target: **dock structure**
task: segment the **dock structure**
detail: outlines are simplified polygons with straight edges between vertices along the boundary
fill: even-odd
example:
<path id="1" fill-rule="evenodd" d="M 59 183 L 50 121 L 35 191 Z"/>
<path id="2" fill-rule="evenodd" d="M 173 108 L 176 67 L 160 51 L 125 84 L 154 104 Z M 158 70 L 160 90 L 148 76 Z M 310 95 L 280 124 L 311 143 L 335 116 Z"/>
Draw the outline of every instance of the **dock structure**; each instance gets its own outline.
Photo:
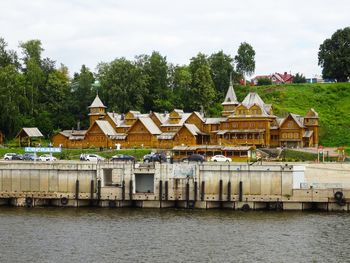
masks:
<path id="1" fill-rule="evenodd" d="M 317 209 L 329 211 L 349 211 L 350 197 L 350 165 L 342 164 L 270 164 L 264 165 L 241 163 L 243 164 L 223 163 L 150 163 L 146 164 L 138 163 L 100 162 L 96 163 L 88 162 L 62 161 L 49 163 L 4 161 L 0 163 L 0 205 L 24 206 L 28 207 L 45 206 L 80 207 L 84 206 L 121 207 L 164 208 L 170 207 L 211 209 L 209 208 L 223 208 L 237 210 L 255 210 L 259 209 L 278 210 L 302 210 Z"/>

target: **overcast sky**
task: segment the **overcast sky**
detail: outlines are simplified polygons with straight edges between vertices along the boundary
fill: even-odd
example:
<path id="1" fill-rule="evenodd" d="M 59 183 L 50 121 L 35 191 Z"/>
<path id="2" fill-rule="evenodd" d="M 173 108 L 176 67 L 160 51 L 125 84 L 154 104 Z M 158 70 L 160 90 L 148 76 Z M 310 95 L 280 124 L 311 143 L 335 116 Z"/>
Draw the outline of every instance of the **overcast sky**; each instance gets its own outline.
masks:
<path id="1" fill-rule="evenodd" d="M 300 72 L 309 77 L 322 72 L 317 63 L 317 55 L 320 44 L 337 30 L 350 25 L 350 0 L 292 0 L 244 0 L 240 1 L 228 0 L 198 0 L 194 1 L 188 0 L 61 0 L 54 1 L 46 0 L 1 0 L 0 34 L 9 44 L 10 48 L 17 49 L 19 42 L 34 39 L 40 39 L 45 50 L 44 55 L 68 66 L 71 74 L 79 69 L 83 63 L 93 70 L 100 61 L 108 62 L 118 57 L 125 57 L 131 59 L 138 54 L 150 54 L 154 49 L 166 57 L 168 61 L 177 64 L 188 64 L 190 59 L 199 52 L 209 54 L 222 50 L 226 53 L 234 56 L 240 43 L 245 41 L 251 44 L 256 52 L 256 75 L 287 71 L 294 73 Z"/>

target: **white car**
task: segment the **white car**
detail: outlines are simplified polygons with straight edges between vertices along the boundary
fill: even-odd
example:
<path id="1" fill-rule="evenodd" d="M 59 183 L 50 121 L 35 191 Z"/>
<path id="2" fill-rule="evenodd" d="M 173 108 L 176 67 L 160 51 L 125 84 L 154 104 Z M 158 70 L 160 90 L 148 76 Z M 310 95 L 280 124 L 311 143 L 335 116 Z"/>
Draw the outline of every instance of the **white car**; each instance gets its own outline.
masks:
<path id="1" fill-rule="evenodd" d="M 216 162 L 230 162 L 232 161 L 231 158 L 229 158 L 223 155 L 216 155 L 212 157 L 211 156 L 211 161 Z"/>
<path id="2" fill-rule="evenodd" d="M 43 154 L 45 155 L 41 155 L 39 158 L 39 161 L 56 161 L 57 159 L 57 158 L 52 156 L 48 154 Z"/>
<path id="3" fill-rule="evenodd" d="M 95 161 L 93 162 L 102 161 L 106 159 L 96 154 L 88 154 L 85 156 L 85 160 L 88 161 Z"/>
<path id="4" fill-rule="evenodd" d="M 16 153 L 6 153 L 4 156 L 4 160 L 12 160 L 12 157 L 16 155 Z"/>

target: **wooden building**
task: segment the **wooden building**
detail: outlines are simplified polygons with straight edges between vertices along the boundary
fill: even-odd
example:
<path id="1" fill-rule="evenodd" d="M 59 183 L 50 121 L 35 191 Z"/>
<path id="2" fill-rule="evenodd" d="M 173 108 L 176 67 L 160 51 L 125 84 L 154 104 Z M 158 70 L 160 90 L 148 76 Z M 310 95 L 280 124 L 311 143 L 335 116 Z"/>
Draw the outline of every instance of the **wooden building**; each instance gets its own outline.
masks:
<path id="1" fill-rule="evenodd" d="M 52 139 L 53 144 L 55 147 L 72 148 L 85 148 L 87 147 L 87 143 L 85 139 L 86 130 L 64 130 L 54 135 Z"/>
<path id="2" fill-rule="evenodd" d="M 34 127 L 29 127 L 31 128 L 26 127 L 28 128 L 22 128 L 16 136 L 15 138 L 18 140 L 19 146 L 37 146 L 41 144 L 41 140 L 44 136 L 43 135 L 38 128 Z"/>
<path id="3" fill-rule="evenodd" d="M 128 148 L 135 148 L 133 147 L 142 148 L 159 148 L 158 145 L 158 140 L 157 136 L 162 134 L 162 132 L 159 128 L 152 120 L 150 117 L 138 117 L 140 118 L 136 119 L 132 126 L 131 126 L 127 132 L 127 140 L 126 138 Z"/>
<path id="4" fill-rule="evenodd" d="M 212 147 L 220 148 L 223 153 L 222 147 L 258 147 L 314 147 L 318 145 L 318 135 L 319 129 L 317 112 L 312 108 L 303 116 L 291 113 L 283 118 L 275 116 L 272 104 L 266 104 L 256 92 L 249 92 L 242 102 L 238 101 L 231 81 L 223 103 L 223 111 L 220 117 L 206 118 L 203 113 L 197 112 L 187 113 L 180 109 L 175 109 L 169 113 L 152 112 L 145 114 L 135 111 L 120 114 L 113 112 L 106 112 L 106 107 L 97 95 L 89 108 L 89 118 L 90 122 L 89 129 L 83 131 L 65 130 L 53 136 L 53 146 L 61 146 L 69 148 L 103 147 L 114 147 L 119 144 L 123 148 L 150 148 L 171 149 L 178 146 L 185 147 Z"/>

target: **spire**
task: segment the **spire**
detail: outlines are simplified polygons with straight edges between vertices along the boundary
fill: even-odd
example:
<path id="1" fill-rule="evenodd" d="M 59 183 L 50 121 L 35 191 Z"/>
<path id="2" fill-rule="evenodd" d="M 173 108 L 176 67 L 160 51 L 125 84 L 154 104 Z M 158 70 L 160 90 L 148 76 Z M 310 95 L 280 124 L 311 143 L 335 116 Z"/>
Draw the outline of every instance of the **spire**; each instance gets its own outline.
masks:
<path id="1" fill-rule="evenodd" d="M 226 94 L 226 96 L 222 105 L 236 105 L 240 103 L 238 102 L 237 99 L 235 92 L 233 88 L 232 77 L 232 71 L 230 74 L 230 82 L 228 90 Z"/>
<path id="2" fill-rule="evenodd" d="M 98 95 L 99 94 L 97 94 L 94 100 L 90 106 L 88 107 L 91 108 L 107 108 L 102 102 Z"/>

